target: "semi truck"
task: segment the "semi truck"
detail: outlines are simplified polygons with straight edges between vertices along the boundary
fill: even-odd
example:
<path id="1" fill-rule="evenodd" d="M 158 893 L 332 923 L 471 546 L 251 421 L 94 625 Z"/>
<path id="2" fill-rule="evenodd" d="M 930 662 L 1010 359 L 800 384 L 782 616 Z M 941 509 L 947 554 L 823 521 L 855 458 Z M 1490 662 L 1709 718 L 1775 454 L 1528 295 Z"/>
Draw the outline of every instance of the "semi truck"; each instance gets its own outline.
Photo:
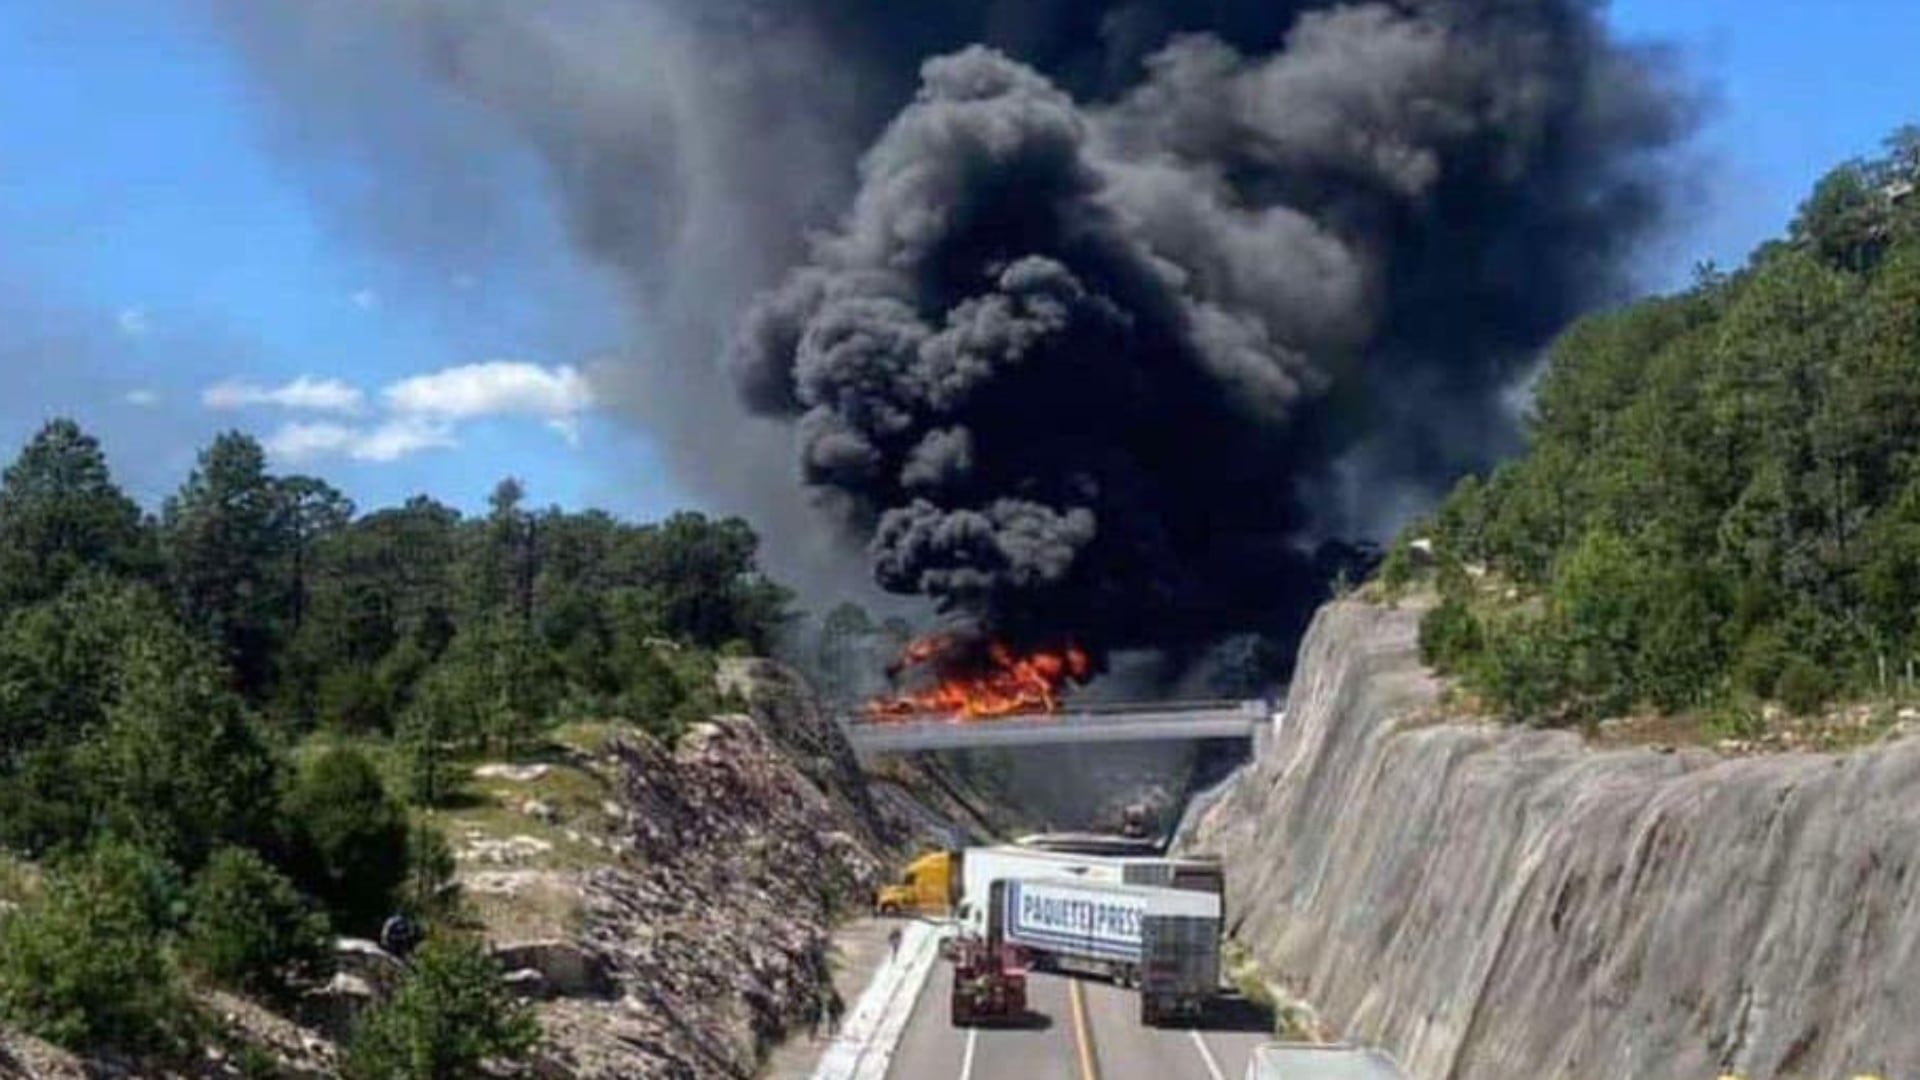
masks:
<path id="1" fill-rule="evenodd" d="M 877 888 L 873 907 L 878 914 L 938 917 L 953 914 L 966 896 L 983 900 L 992 881 L 1010 877 L 1060 878 L 1165 886 L 1221 893 L 1221 874 L 1218 860 L 1203 858 L 1121 857 L 1011 845 L 929 852 L 910 862 L 898 880 Z M 977 934 L 985 928 L 976 924 L 973 929 Z"/>
<path id="2" fill-rule="evenodd" d="M 994 881 L 988 893 L 984 934 L 968 937 L 994 947 L 1003 943 L 1019 947 L 1032 963 L 1103 975 L 1138 990 L 1141 1022 L 1151 1027 L 1175 1016 L 1199 1016 L 1217 993 L 1220 983 L 1221 904 L 1218 895 L 1187 889 L 1051 879 L 1004 878 Z"/>
<path id="3" fill-rule="evenodd" d="M 935 917 L 954 913 L 964 895 L 982 895 L 993 879 L 1009 876 L 1073 876 L 1119 874 L 1117 869 L 1096 865 L 1104 861 L 1083 856 L 1009 846 L 926 853 L 909 863 L 898 881 L 881 886 L 875 893 L 875 909 L 881 915 L 915 915 Z"/>
<path id="4" fill-rule="evenodd" d="M 963 938 L 956 942 L 951 957 L 954 967 L 950 996 L 950 1022 L 955 1028 L 988 1022 L 1007 1022 L 1022 1020 L 1027 1014 L 1026 973 L 1015 948 L 1003 942 L 995 943 L 976 938 Z"/>
<path id="5" fill-rule="evenodd" d="M 898 881 L 881 885 L 876 891 L 874 906 L 877 913 L 886 916 L 902 915 L 943 916 L 949 914 L 958 900 L 960 880 L 957 873 L 960 858 L 957 852 L 937 851 L 924 854 L 910 862 Z"/>
<path id="6" fill-rule="evenodd" d="M 1244 1080 L 1407 1080 L 1406 1075 L 1391 1056 L 1377 1049 L 1341 1044 L 1271 1043 L 1256 1047 L 1249 1061 Z"/>
<path id="7" fill-rule="evenodd" d="M 1154 886 L 1205 893 L 1220 898 L 1224 890 L 1220 861 L 1210 858 L 1108 857 L 1040 850 L 1014 846 L 969 849 L 961 861 L 961 889 L 956 910 L 964 932 L 985 935 L 989 893 L 995 881 L 1014 879 L 1075 881 L 1101 884 Z"/>

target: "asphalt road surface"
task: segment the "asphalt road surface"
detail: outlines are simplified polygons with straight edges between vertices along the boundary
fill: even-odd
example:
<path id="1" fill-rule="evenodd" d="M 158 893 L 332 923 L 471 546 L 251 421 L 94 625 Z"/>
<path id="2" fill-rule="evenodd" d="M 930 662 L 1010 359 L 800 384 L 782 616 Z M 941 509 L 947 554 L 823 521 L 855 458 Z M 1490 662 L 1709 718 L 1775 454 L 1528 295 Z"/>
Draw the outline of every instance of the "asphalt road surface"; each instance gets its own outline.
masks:
<path id="1" fill-rule="evenodd" d="M 1242 1080 L 1253 1046 L 1272 1040 L 1270 1018 L 1249 1007 L 1228 1002 L 1195 1027 L 1146 1028 L 1139 1023 L 1137 995 L 1097 980 L 1035 973 L 1029 976 L 1028 993 L 1032 1015 L 1024 1025 L 957 1029 L 951 1026 L 948 1013 L 952 966 L 942 960 L 930 976 L 891 1064 L 889 1080 Z"/>

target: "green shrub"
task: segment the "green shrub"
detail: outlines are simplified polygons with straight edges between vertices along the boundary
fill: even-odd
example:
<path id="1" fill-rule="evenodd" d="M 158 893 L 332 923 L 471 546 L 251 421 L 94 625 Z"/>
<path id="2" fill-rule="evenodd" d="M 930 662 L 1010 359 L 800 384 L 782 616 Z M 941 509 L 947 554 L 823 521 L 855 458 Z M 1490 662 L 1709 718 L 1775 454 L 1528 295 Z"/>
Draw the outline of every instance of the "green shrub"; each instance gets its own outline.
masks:
<path id="1" fill-rule="evenodd" d="M 289 830 L 289 869 L 304 889 L 326 903 L 336 926 L 349 933 L 371 934 L 394 909 L 397 890 L 406 873 L 408 828 L 404 809 L 388 794 L 376 770 L 363 754 L 345 747 L 328 750 L 306 767 L 283 802 Z"/>
<path id="2" fill-rule="evenodd" d="M 1376 579 L 1390 599 L 1399 597 L 1408 586 L 1412 584 L 1417 574 L 1417 568 L 1412 552 L 1411 541 L 1404 537 L 1391 547 L 1376 573 Z"/>
<path id="3" fill-rule="evenodd" d="M 243 992 L 271 996 L 285 990 L 291 981 L 310 977 L 323 971 L 328 955 L 328 930 L 326 922 L 295 889 L 292 883 L 253 851 L 229 847 L 216 853 L 202 872 L 193 890 L 185 943 L 189 963 L 216 983 Z"/>
<path id="4" fill-rule="evenodd" d="M 1567 717 L 1561 707 L 1572 695 L 1568 646 L 1564 630 L 1551 619 L 1515 614 L 1486 629 L 1486 646 L 1472 673 L 1475 684 L 1514 719 L 1532 724 L 1556 724 Z"/>
<path id="5" fill-rule="evenodd" d="M 331 729 L 349 733 L 364 733 L 386 731 L 391 723 L 391 705 L 386 687 L 376 673 L 363 667 L 354 666 L 330 672 L 321 677 L 318 690 L 319 708 L 323 722 Z"/>
<path id="6" fill-rule="evenodd" d="M 1787 666 L 1790 650 L 1776 628 L 1767 627 L 1753 633 L 1742 646 L 1735 662 L 1732 675 L 1735 687 L 1762 699 L 1774 699 L 1780 676 Z"/>
<path id="7" fill-rule="evenodd" d="M 86 836 L 96 816 L 91 792 L 76 782 L 75 752 L 68 746 L 45 742 L 24 752 L 10 774 L 0 770 L 0 848 L 32 858 L 42 857 Z"/>
<path id="8" fill-rule="evenodd" d="M 113 1049 L 139 1053 L 165 1052 L 180 1047 L 191 1015 L 162 938 L 167 869 L 150 855 L 114 842 L 52 872 L 43 891 L 0 924 L 0 1013 L 9 1023 L 51 1042 L 77 1050 Z"/>
<path id="9" fill-rule="evenodd" d="M 415 805 L 429 807 L 442 805 L 457 788 L 445 715 L 431 700 L 417 703 L 402 716 L 396 734 L 400 752 L 407 799 Z"/>
<path id="10" fill-rule="evenodd" d="M 217 846 L 267 843 L 275 829 L 275 804 L 282 766 L 264 729 L 227 685 L 230 677 L 197 646 L 176 632 L 158 632 L 129 644 L 118 673 L 119 693 L 107 712 L 107 725 L 82 744 L 78 752 L 80 779 L 90 787 L 106 824 L 120 835 L 131 837 L 189 871 L 197 870 Z"/>
<path id="11" fill-rule="evenodd" d="M 457 913 L 461 897 L 456 880 L 457 867 L 452 850 L 440 830 L 427 823 L 415 823 L 409 835 L 407 873 L 399 903 L 400 908 L 420 921 L 431 922 L 449 919 Z"/>
<path id="12" fill-rule="evenodd" d="M 1706 712 L 1704 720 L 1706 731 L 1715 738 L 1748 740 L 1757 738 L 1765 734 L 1767 725 L 1762 711 L 1750 701 L 1735 699 L 1728 699 L 1716 703 Z"/>
<path id="13" fill-rule="evenodd" d="M 1804 656 L 1794 656 L 1782 670 L 1775 689 L 1780 702 L 1796 715 L 1805 716 L 1819 712 L 1837 690 L 1836 681 L 1828 670 Z"/>
<path id="14" fill-rule="evenodd" d="M 1458 671 L 1482 650 L 1485 643 L 1482 627 L 1464 600 L 1457 597 L 1449 597 L 1422 618 L 1419 636 L 1420 651 L 1423 662 L 1443 672 Z"/>
<path id="15" fill-rule="evenodd" d="M 479 1074 L 480 1063 L 489 1060 L 511 1061 L 523 1057 L 539 1037 L 539 1028 L 530 1011 L 513 997 L 501 979 L 499 969 L 477 942 L 458 936 L 430 939 L 417 956 L 414 968 L 392 997 L 366 1015 L 355 1033 L 343 1062 L 343 1074 L 350 1080 L 462 1080 Z"/>

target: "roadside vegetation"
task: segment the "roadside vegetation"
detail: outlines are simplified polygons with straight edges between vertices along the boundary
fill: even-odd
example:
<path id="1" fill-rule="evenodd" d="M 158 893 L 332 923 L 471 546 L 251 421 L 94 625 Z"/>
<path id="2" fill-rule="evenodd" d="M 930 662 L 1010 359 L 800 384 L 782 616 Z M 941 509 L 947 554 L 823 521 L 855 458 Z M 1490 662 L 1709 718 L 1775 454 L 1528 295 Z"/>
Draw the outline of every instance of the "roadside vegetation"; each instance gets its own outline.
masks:
<path id="1" fill-rule="evenodd" d="M 326 979 L 333 935 L 373 937 L 387 916 L 404 911 L 428 926 L 429 950 L 394 997 L 369 1015 L 347 1058 L 354 1076 L 470 1076 L 478 1060 L 523 1052 L 531 1039 L 529 1018 L 500 991 L 490 962 L 461 927 L 473 914 L 455 896 L 449 832 L 486 831 L 515 797 L 542 800 L 577 820 L 604 806 L 604 785 L 575 760 L 630 724 L 670 741 L 720 705 L 712 677 L 719 655 L 766 648 L 785 620 L 788 595 L 756 570 L 757 539 L 745 523 L 682 513 L 657 524 L 631 525 L 604 514 L 530 510 L 516 482 L 500 483 L 486 515 L 473 519 L 423 497 L 367 515 L 319 479 L 271 474 L 260 445 L 238 433 L 219 437 L 157 515 L 147 515 L 113 484 L 101 447 L 74 422 L 49 422 L 0 476 L 0 1022 L 72 1049 L 166 1059 L 218 1038 L 197 996 L 218 987 L 270 1002 Z M 473 777 L 475 763 L 501 758 L 552 762 L 538 785 L 492 786 Z M 541 827 L 516 809 L 515 833 Z"/>
<path id="2" fill-rule="evenodd" d="M 1836 168 L 1808 196 L 1785 238 L 1764 245 L 1736 272 L 1701 266 L 1690 289 L 1584 319 L 1556 341 L 1537 386 L 1526 454 L 1484 477 L 1469 477 L 1389 554 L 1375 586 L 1394 594 L 1420 584 L 1439 593 L 1420 635 L 1424 655 L 1500 715 L 1545 725 L 1587 724 L 1639 711 L 1697 716 L 1718 732 L 1753 734 L 1765 713 L 1816 714 L 1836 702 L 1912 694 L 1920 663 L 1920 192 L 1920 129 L 1907 128 L 1889 139 L 1885 156 Z"/>

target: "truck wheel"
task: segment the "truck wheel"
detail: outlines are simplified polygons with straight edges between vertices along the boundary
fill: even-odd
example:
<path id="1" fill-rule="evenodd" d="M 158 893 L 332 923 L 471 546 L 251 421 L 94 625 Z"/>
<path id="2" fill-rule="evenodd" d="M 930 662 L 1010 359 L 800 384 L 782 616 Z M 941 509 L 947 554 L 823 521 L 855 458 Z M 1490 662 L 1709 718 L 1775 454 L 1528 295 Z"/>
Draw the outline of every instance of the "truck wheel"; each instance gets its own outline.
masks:
<path id="1" fill-rule="evenodd" d="M 893 917 L 899 915 L 899 910 L 896 904 L 890 903 L 882 903 L 878 908 L 878 914 L 882 917 Z"/>

